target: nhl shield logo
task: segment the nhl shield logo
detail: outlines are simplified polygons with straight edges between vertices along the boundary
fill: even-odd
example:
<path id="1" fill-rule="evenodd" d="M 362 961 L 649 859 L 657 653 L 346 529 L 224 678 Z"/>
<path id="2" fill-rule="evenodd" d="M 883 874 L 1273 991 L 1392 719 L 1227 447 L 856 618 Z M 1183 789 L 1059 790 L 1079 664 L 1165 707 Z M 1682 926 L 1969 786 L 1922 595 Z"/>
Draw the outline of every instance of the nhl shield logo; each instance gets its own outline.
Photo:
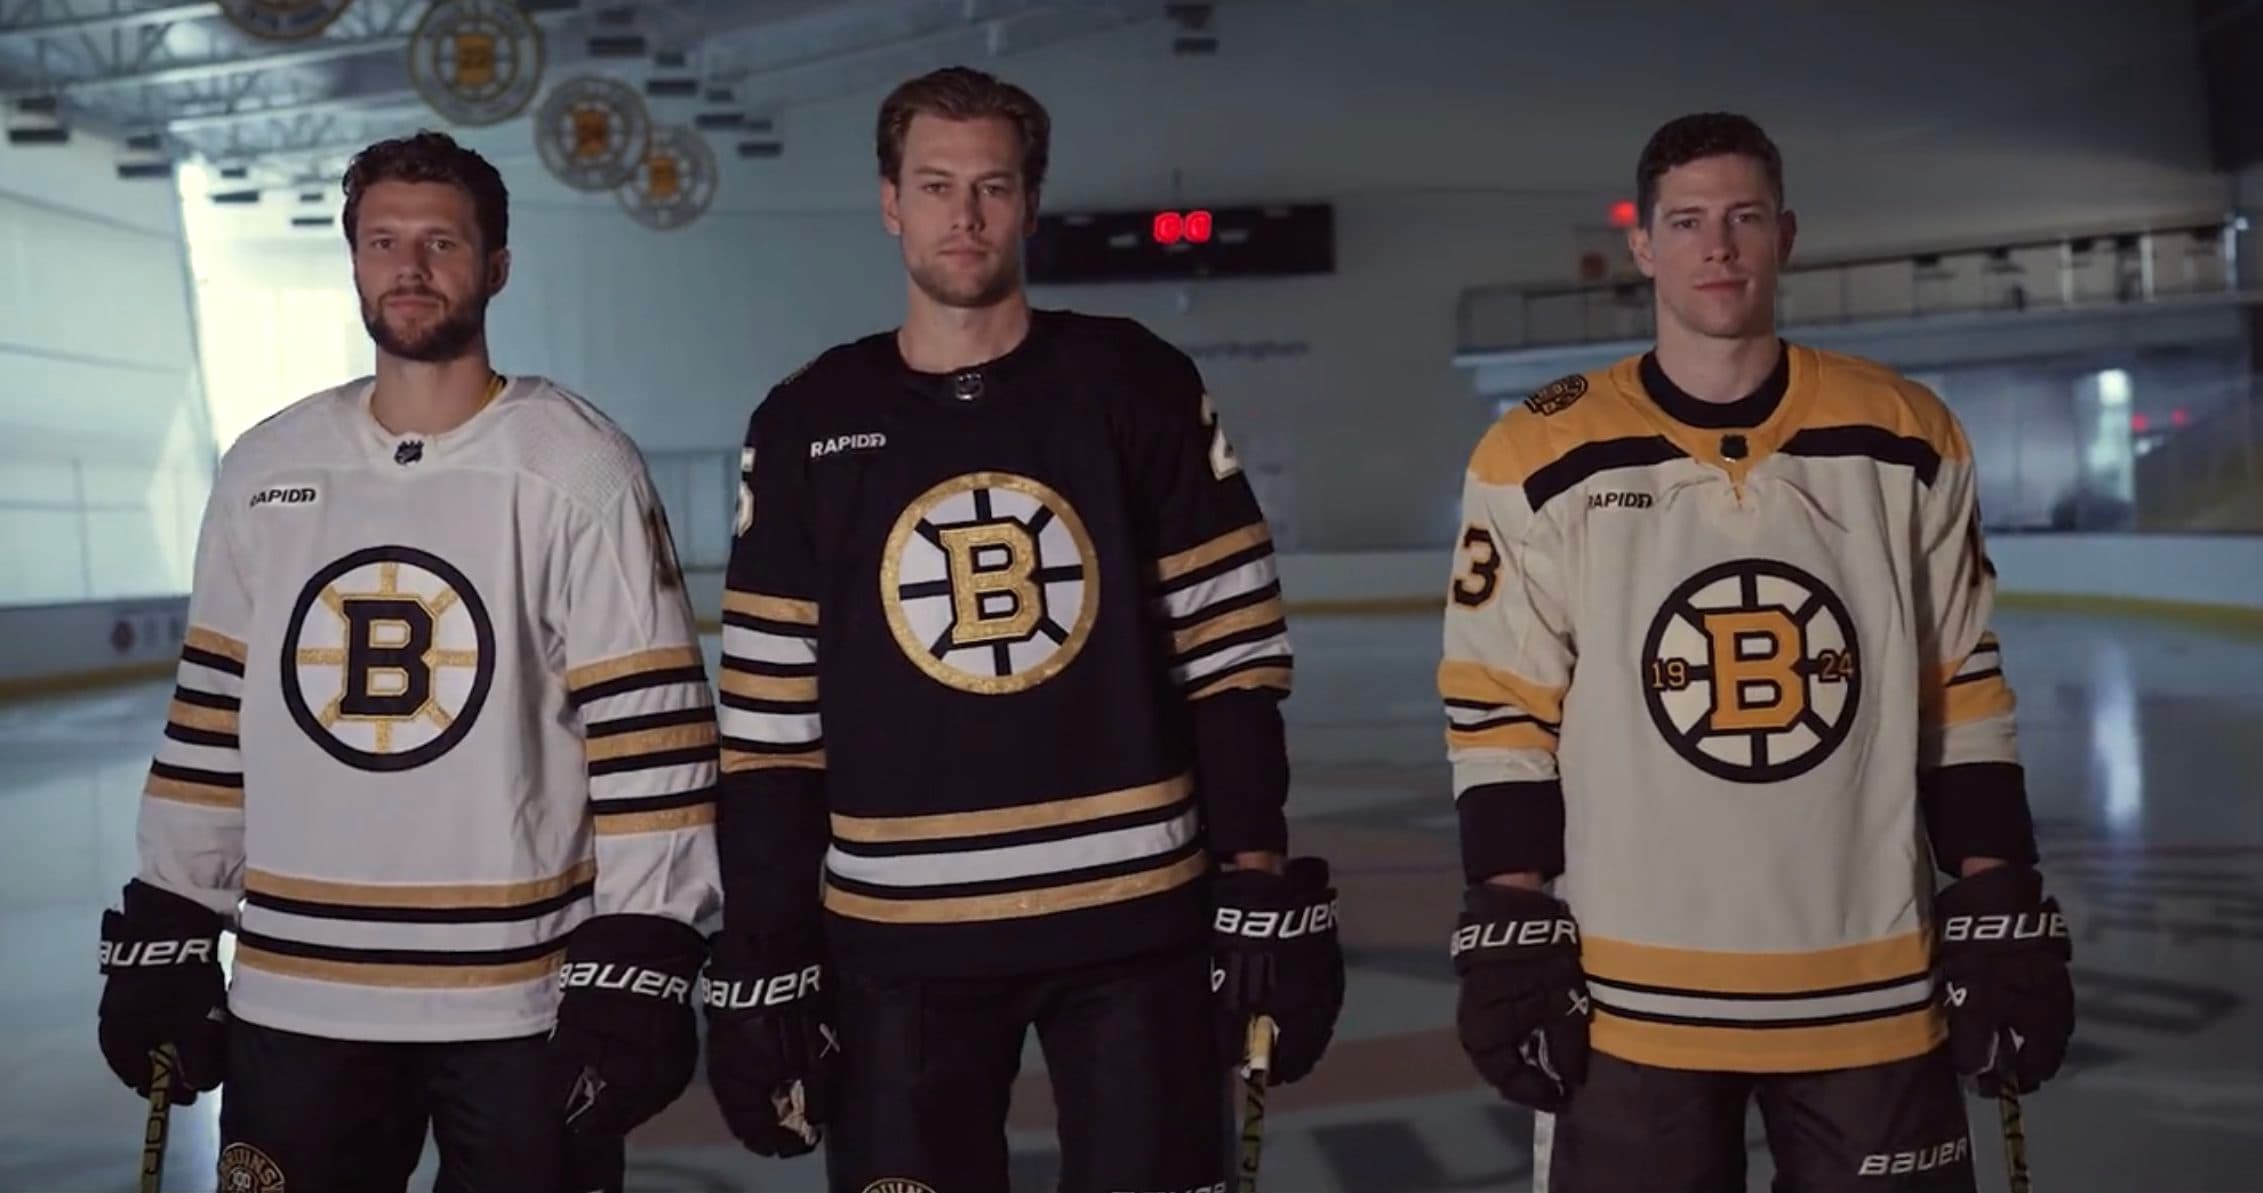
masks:
<path id="1" fill-rule="evenodd" d="M 629 183 L 646 156 L 651 137 L 651 118 L 640 94 L 626 82 L 602 76 L 585 76 L 562 83 L 542 102 L 534 121 L 534 135 L 542 159 L 551 173 L 572 188 L 585 191 L 609 191 Z"/>
<path id="2" fill-rule="evenodd" d="M 1096 619 L 1099 597 L 1095 550 L 1082 519 L 1062 496 L 1041 482 L 1005 472 L 978 472 L 955 477 L 925 492 L 905 506 L 882 551 L 881 597 L 891 631 L 908 660 L 931 678 L 957 690 L 988 695 L 1017 693 L 1036 687 L 1064 669 L 1082 649 Z"/>
<path id="3" fill-rule="evenodd" d="M 408 54 L 409 73 L 416 90 L 436 112 L 459 125 L 477 126 L 497 123 L 517 116 L 531 100 L 540 83 L 544 62 L 544 47 L 540 29 L 517 4 L 506 0 L 441 0 L 426 11 L 411 38 Z"/>

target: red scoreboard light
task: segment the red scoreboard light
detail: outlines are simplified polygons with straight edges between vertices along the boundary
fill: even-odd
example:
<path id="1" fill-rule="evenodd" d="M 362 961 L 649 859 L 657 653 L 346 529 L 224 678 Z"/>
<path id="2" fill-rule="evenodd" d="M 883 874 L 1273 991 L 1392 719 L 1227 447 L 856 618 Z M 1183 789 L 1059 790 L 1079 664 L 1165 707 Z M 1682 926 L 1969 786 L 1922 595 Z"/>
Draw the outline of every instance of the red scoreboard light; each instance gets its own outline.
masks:
<path id="1" fill-rule="evenodd" d="M 1199 244 L 1210 242 L 1213 226 L 1213 217 L 1208 210 L 1197 209 L 1182 213 L 1177 211 L 1163 211 L 1155 213 L 1151 221 L 1151 233 L 1154 244 L 1171 245 L 1182 242 Z"/>
<path id="2" fill-rule="evenodd" d="M 1032 284 L 1155 281 L 1177 279 L 1282 276 L 1331 273 L 1335 270 L 1333 208 L 1327 204 L 1273 203 L 1177 207 L 1129 206 L 1120 209 L 1041 213 L 1025 255 L 1026 279 Z"/>

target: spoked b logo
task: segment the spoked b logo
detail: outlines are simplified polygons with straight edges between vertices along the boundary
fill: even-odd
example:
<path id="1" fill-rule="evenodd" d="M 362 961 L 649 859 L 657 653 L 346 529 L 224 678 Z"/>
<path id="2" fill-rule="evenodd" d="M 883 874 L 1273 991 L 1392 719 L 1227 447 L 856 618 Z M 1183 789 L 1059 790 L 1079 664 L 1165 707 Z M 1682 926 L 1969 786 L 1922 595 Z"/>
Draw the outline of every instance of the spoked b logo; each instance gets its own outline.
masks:
<path id="1" fill-rule="evenodd" d="M 1653 724 L 1682 757 L 1705 772 L 1732 781 L 1759 783 L 1788 780 L 1815 768 L 1845 740 L 1857 715 L 1861 688 L 1853 620 L 1843 600 L 1815 576 L 1778 560 L 1746 559 L 1713 566 L 1688 579 L 1665 599 L 1651 624 L 1642 653 L 1640 678 Z"/>
<path id="2" fill-rule="evenodd" d="M 479 714 L 493 680 L 496 648 L 493 624 L 479 595 L 462 572 L 433 554 L 405 546 L 379 546 L 356 551 L 320 569 L 301 590 L 286 631 L 281 662 L 282 694 L 295 723 L 335 759 L 360 770 L 393 771 L 415 768 L 441 757 L 464 738 Z"/>

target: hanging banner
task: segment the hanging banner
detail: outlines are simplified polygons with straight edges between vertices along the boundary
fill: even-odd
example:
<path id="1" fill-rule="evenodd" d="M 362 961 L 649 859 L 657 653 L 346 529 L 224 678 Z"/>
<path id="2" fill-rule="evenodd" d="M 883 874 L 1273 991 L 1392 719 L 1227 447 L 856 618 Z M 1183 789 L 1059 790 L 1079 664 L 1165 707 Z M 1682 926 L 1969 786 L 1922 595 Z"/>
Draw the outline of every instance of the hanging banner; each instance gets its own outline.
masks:
<path id="1" fill-rule="evenodd" d="M 561 83 L 542 103 L 534 121 L 534 135 L 540 156 L 551 173 L 567 185 L 581 191 L 611 191 L 628 183 L 643 161 L 650 143 L 651 118 L 640 94 L 627 83 L 605 76 L 583 76 Z"/>
<path id="2" fill-rule="evenodd" d="M 636 221 L 654 229 L 669 230 L 686 226 L 702 215 L 713 199 L 718 183 L 717 160 L 706 140 L 688 126 L 674 125 L 654 130 L 646 155 L 631 180 L 616 192 L 621 204 Z"/>
<path id="3" fill-rule="evenodd" d="M 412 35 L 407 53 L 409 73 L 415 88 L 433 110 L 457 125 L 480 126 L 503 122 L 519 115 L 538 91 L 544 66 L 544 45 L 539 27 L 513 0 L 439 0 L 429 8 Z"/>

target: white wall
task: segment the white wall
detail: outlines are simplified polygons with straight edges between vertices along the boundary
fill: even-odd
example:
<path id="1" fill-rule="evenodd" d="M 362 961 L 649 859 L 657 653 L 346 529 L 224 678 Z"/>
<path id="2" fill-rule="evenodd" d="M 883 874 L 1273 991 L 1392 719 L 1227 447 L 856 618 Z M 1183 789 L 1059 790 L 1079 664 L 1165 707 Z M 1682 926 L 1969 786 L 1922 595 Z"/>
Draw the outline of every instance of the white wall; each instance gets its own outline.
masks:
<path id="1" fill-rule="evenodd" d="M 180 592 L 187 587 L 198 517 L 211 476 L 212 443 L 202 407 L 176 193 L 164 181 L 121 181 L 114 176 L 115 148 L 81 132 L 66 146 L 0 146 L 0 558 L 0 604 Z M 19 649 L 0 640 L 0 654 Z"/>
<path id="2" fill-rule="evenodd" d="M 2229 184 L 2210 170 L 2189 7 L 2144 0 L 1823 6 L 1784 0 L 1721 12 L 1668 0 L 1600 5 L 1564 0 L 1220 5 L 1217 58 L 1172 58 L 1167 27 L 1146 26 L 993 65 L 1047 101 L 1055 120 L 1054 208 L 1171 202 L 1176 170 L 1188 201 L 1327 199 L 1338 205 L 1339 273 L 1324 279 L 1078 288 L 1038 293 L 1038 301 L 1137 316 L 1182 345 L 1226 347 L 1203 360 L 1220 404 L 1292 544 L 1333 551 L 1443 542 L 1462 468 L 1486 415 L 1451 361 L 1455 296 L 1468 284 L 1571 277 L 1576 229 L 1628 194 L 1640 143 L 1661 120 L 1694 108 L 1735 107 L 1759 117 L 1784 146 L 1806 253 L 1828 255 L 2181 219 L 2222 211 Z M 574 197 L 543 175 L 521 123 L 466 137 L 496 154 L 515 192 L 516 281 L 491 314 L 502 367 L 550 373 L 588 393 L 652 450 L 728 453 L 768 385 L 830 343 L 893 324 L 903 301 L 895 255 L 875 216 L 871 129 L 878 91 L 784 111 L 785 156 L 765 163 L 726 158 L 718 209 L 692 228 L 662 235 L 633 226 L 608 199 Z M 1261 361 L 1233 350 L 1264 342 L 1292 347 Z M 334 231 L 310 241 L 319 254 L 342 252 Z"/>

